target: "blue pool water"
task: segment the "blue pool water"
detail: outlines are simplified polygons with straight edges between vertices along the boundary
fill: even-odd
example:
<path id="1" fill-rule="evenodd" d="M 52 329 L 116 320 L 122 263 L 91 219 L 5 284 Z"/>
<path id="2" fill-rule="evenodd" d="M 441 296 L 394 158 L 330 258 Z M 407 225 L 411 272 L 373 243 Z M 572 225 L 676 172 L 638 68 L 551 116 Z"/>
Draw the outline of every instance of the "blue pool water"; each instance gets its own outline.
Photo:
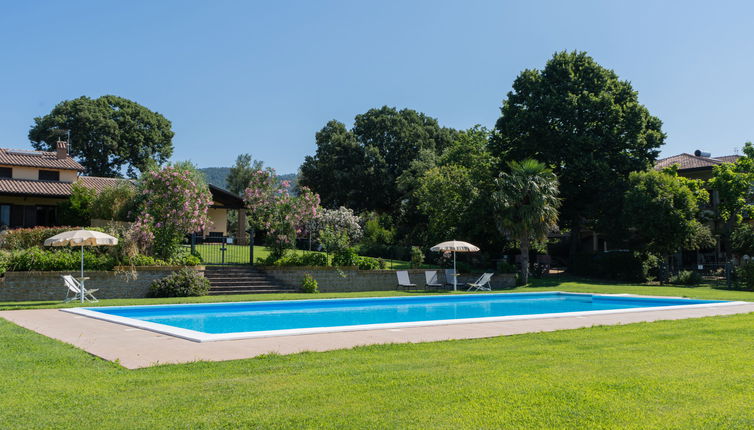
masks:
<path id="1" fill-rule="evenodd" d="M 359 325 L 446 320 L 587 311 L 593 311 L 716 303 L 721 301 L 679 299 L 624 297 L 549 292 L 545 293 L 520 293 L 345 299 L 332 299 L 181 305 L 138 306 L 98 308 L 89 308 L 91 311 L 213 334 Z"/>

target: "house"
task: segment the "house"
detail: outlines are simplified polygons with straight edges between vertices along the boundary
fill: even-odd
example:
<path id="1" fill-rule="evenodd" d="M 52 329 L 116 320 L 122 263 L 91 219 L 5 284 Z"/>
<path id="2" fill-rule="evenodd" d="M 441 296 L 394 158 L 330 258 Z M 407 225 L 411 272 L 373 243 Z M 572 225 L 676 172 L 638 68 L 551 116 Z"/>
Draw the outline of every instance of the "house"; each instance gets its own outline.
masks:
<path id="1" fill-rule="evenodd" d="M 713 170 L 714 166 L 726 163 L 734 163 L 740 156 L 736 155 L 732 155 L 716 157 L 711 157 L 710 153 L 697 150 L 692 154 L 684 153 L 661 159 L 656 162 L 655 167 L 656 170 L 661 170 L 674 165 L 678 165 L 678 175 L 692 179 L 708 180 L 712 178 Z"/>
<path id="2" fill-rule="evenodd" d="M 660 170 L 675 165 L 679 176 L 706 181 L 712 179 L 714 167 L 727 163 L 733 163 L 739 159 L 740 155 L 731 155 L 714 157 L 709 153 L 698 149 L 692 154 L 684 153 L 661 159 L 656 162 L 655 169 Z M 692 252 L 683 251 L 675 256 L 678 265 L 684 267 L 702 267 L 706 264 L 716 264 L 726 261 L 730 253 L 728 244 L 717 234 L 715 247 Z M 712 231 L 718 233 L 725 229 L 725 225 L 713 216 L 717 213 L 720 200 L 717 190 L 711 190 L 709 206 L 702 208 L 709 211 L 710 217 L 709 223 Z"/>
<path id="3" fill-rule="evenodd" d="M 69 155 L 67 142 L 57 142 L 56 152 L 7 149 L 0 149 L 0 228 L 14 228 L 58 225 L 58 205 L 71 197 L 73 183 L 78 183 L 98 191 L 124 181 L 123 179 L 86 176 L 82 175 L 84 168 Z M 245 206 L 242 198 L 226 190 L 210 185 L 213 201 L 208 214 L 213 225 L 212 230 L 204 234 L 228 236 L 228 211 L 241 209 Z M 240 216 L 245 226 L 245 211 L 238 211 Z M 243 232 L 234 232 L 240 237 L 244 236 Z"/>
<path id="4" fill-rule="evenodd" d="M 706 181 L 712 178 L 714 167 L 725 163 L 733 163 L 741 156 L 732 155 L 712 157 L 710 153 L 699 150 L 695 150 L 693 154 L 683 153 L 657 160 L 653 169 L 660 170 L 676 165 L 679 176 Z M 692 253 L 685 253 L 682 264 L 687 265 L 697 264 L 693 261 L 723 261 L 725 253 L 725 244 L 717 243 L 715 247 Z M 580 249 L 584 252 L 596 252 L 614 249 L 599 233 L 589 230 L 584 230 L 581 235 L 581 245 Z M 719 195 L 712 189 L 710 203 L 708 210 L 715 212 L 719 201 Z M 718 231 L 720 226 L 712 225 L 714 231 Z M 620 244 L 611 244 L 616 246 L 621 249 Z"/>

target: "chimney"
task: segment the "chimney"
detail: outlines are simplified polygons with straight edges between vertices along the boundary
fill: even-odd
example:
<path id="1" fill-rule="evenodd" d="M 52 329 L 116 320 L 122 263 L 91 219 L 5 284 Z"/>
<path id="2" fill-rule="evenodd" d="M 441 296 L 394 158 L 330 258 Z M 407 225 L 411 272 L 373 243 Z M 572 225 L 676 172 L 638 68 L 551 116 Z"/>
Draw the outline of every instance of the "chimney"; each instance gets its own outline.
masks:
<path id="1" fill-rule="evenodd" d="M 57 159 L 64 159 L 68 158 L 68 145 L 66 141 L 57 141 L 56 144 Z"/>

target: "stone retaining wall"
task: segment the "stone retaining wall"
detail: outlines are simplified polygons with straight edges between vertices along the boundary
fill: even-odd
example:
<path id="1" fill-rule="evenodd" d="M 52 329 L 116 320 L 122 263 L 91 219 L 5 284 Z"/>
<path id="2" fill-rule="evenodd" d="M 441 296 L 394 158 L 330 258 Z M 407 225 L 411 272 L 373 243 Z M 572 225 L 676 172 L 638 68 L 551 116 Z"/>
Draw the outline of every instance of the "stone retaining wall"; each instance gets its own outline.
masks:
<path id="1" fill-rule="evenodd" d="M 181 268 L 177 266 L 150 266 L 133 268 L 128 267 L 118 268 L 114 271 L 85 271 L 85 276 L 91 278 L 85 282 L 88 289 L 99 289 L 94 295 L 100 299 L 125 298 L 145 298 L 150 285 L 154 280 L 162 278 Z M 28 271 L 26 272 L 6 272 L 3 278 L 0 278 L 0 301 L 62 301 L 66 296 L 66 288 L 60 275 L 68 275 L 79 276 L 78 271 Z M 195 269 L 203 272 L 204 266 L 194 266 Z"/>
<path id="2" fill-rule="evenodd" d="M 292 288 L 300 288 L 304 275 L 308 273 L 317 280 L 320 292 L 349 292 L 398 290 L 396 270 L 359 270 L 355 267 L 343 268 L 339 270 L 329 267 L 287 267 L 269 266 L 259 268 L 280 283 Z M 500 274 L 494 276 L 490 282 L 494 290 L 515 287 L 515 276 L 511 274 Z M 425 270 L 412 269 L 408 271 L 411 282 L 421 289 L 425 288 Z M 460 275 L 457 280 L 460 291 L 465 283 L 476 281 L 480 275 Z M 438 271 L 440 282 L 444 282 L 442 271 Z"/>

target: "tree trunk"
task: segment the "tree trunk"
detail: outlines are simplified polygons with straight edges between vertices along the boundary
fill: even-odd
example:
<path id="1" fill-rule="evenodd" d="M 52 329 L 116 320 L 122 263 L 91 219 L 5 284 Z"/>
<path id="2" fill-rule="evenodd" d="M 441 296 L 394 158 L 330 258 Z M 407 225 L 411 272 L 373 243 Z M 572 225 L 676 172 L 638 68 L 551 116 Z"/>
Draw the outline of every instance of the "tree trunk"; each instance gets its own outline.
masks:
<path id="1" fill-rule="evenodd" d="M 530 240 L 527 234 L 520 239 L 521 247 L 521 280 L 523 285 L 528 284 L 529 268 L 529 256 Z"/>

